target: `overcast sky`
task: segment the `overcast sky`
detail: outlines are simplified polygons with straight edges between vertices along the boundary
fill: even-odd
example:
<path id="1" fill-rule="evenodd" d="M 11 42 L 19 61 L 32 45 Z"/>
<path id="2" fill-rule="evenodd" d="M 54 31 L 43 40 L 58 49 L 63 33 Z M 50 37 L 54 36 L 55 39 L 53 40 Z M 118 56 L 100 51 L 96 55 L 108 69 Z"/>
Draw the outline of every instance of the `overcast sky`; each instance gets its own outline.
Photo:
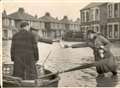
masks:
<path id="1" fill-rule="evenodd" d="M 55 17 L 59 17 L 57 18 L 59 19 L 63 18 L 64 15 L 67 15 L 69 19 L 77 20 L 75 19 L 79 17 L 80 19 L 80 9 L 81 9 L 85 6 L 91 2 L 91 0 L 38 0 L 39 1 L 34 2 L 32 2 L 36 0 L 32 0 L 28 2 L 27 0 L 23 2 L 21 1 L 20 3 L 18 0 L 14 1 L 16 0 L 11 0 L 15 2 L 12 2 L 8 0 L 6 0 L 6 1 L 2 3 L 2 10 L 5 9 L 7 13 L 8 14 L 12 13 L 18 10 L 19 7 L 24 7 L 25 11 L 30 14 L 34 16 L 36 13 L 38 16 L 39 17 L 43 16 L 46 12 L 50 12 L 51 16 Z M 93 1 L 101 1 L 99 0 L 92 0 Z"/>

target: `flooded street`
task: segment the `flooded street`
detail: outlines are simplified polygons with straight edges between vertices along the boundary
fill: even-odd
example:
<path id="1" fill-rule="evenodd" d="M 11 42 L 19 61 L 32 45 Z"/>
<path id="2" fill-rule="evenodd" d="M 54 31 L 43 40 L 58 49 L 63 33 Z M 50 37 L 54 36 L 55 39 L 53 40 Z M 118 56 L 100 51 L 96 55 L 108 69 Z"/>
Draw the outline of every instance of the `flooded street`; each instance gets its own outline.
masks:
<path id="1" fill-rule="evenodd" d="M 44 63 L 45 69 L 46 68 L 54 72 L 59 71 L 61 71 L 75 67 L 84 63 L 94 62 L 93 53 L 92 49 L 88 48 L 81 48 L 73 49 L 69 48 L 67 49 L 61 48 L 59 43 L 54 43 L 51 45 L 43 43 L 39 43 L 38 45 L 39 49 L 39 61 L 36 63 L 43 65 L 43 63 Z M 96 79 L 97 74 L 96 71 L 95 67 L 91 67 L 91 68 L 84 69 L 71 72 L 60 74 L 60 78 L 59 85 L 61 87 L 88 87 L 105 86 L 120 86 L 120 81 L 112 80 L 110 79 L 112 78 L 107 77 L 103 79 L 99 80 L 100 79 Z M 11 41 L 3 41 L 3 62 L 6 63 L 12 63 L 10 57 L 10 51 Z M 118 57 L 118 61 L 120 58 L 120 47 L 118 47 L 112 46 L 112 49 L 111 49 L 114 55 Z M 74 42 L 64 42 L 64 44 L 74 44 Z M 118 73 L 118 80 L 120 77 L 120 67 Z M 48 59 L 46 61 L 46 58 L 49 53 L 50 53 L 50 55 Z M 107 76 L 112 74 L 108 73 Z"/>

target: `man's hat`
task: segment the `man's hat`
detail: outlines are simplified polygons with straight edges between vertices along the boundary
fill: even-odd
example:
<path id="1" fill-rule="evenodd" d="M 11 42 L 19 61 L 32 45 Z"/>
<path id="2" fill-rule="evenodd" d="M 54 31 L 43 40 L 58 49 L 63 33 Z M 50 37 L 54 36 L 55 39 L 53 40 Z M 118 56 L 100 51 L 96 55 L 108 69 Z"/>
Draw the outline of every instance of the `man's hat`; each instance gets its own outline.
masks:
<path id="1" fill-rule="evenodd" d="M 33 31 L 31 30 L 35 31 L 39 31 L 39 29 L 34 27 L 31 27 L 30 30 Z"/>
<path id="2" fill-rule="evenodd" d="M 91 33 L 97 33 L 92 30 L 88 30 L 87 33 L 87 35 Z"/>
<path id="3" fill-rule="evenodd" d="M 27 22 L 21 22 L 20 27 L 26 27 L 24 26 L 29 25 L 29 23 Z"/>

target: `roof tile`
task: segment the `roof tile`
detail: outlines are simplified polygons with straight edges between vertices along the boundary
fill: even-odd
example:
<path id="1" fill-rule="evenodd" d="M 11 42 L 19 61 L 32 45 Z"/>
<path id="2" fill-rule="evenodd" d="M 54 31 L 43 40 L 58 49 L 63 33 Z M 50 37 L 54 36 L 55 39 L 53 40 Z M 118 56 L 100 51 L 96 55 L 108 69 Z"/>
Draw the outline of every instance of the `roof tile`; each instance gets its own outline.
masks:
<path id="1" fill-rule="evenodd" d="M 104 2 L 95 2 L 91 3 L 84 7 L 82 10 L 87 9 L 98 6 L 105 4 Z"/>

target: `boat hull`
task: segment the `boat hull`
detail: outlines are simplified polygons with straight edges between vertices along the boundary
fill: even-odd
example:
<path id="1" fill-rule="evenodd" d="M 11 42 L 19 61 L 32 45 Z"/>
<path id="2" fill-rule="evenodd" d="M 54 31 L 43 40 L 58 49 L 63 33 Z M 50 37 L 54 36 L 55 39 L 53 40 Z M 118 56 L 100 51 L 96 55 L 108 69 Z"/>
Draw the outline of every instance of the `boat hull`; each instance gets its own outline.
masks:
<path id="1" fill-rule="evenodd" d="M 58 85 L 60 78 L 58 75 L 58 74 L 50 76 L 50 77 L 45 78 L 41 79 L 29 80 L 22 80 L 21 78 L 15 77 L 12 76 L 13 72 L 13 64 L 4 64 L 3 67 L 3 87 L 58 87 Z M 37 71 L 40 76 L 40 68 L 41 66 L 40 65 L 36 65 Z M 52 72 L 46 69 L 45 70 L 45 74 L 49 74 L 52 73 Z"/>

